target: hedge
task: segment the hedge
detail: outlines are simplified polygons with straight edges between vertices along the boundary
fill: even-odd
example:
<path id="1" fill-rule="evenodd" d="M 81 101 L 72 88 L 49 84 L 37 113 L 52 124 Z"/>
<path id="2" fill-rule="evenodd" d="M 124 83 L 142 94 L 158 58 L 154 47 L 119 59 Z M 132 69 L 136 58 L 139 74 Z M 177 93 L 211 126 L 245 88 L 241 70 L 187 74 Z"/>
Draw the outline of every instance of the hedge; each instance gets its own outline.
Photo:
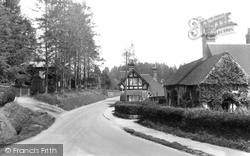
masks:
<path id="1" fill-rule="evenodd" d="M 141 105 L 134 104 L 122 103 L 116 103 L 115 106 L 115 111 L 119 113 L 131 115 L 138 115 L 141 107 Z"/>
<path id="2" fill-rule="evenodd" d="M 160 107 L 156 105 L 148 105 L 144 106 L 143 104 L 135 105 L 137 104 L 131 104 L 119 103 L 115 105 L 115 111 L 125 114 L 136 115 L 140 115 L 140 120 L 147 120 L 151 121 L 155 123 L 159 123 L 179 128 L 185 131 L 195 132 L 204 131 L 220 136 L 222 135 L 227 138 L 233 138 L 237 139 L 250 140 L 250 116 L 241 114 L 231 113 L 225 112 L 211 111 L 206 109 L 202 109 L 192 108 L 194 109 L 177 108 L 168 106 L 166 107 Z"/>

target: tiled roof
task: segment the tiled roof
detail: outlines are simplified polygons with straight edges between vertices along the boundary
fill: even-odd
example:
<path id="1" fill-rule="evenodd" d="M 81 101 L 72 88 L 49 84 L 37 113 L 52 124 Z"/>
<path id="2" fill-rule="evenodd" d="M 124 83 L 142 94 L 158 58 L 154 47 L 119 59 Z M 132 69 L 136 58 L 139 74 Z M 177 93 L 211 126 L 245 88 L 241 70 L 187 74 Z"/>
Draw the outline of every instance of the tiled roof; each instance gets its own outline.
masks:
<path id="1" fill-rule="evenodd" d="M 200 59 L 192 62 L 188 64 L 181 66 L 176 72 L 176 73 L 164 84 L 168 86 L 171 85 L 198 85 L 205 77 L 208 73 L 220 59 L 225 53 L 222 54 L 216 55 L 215 55 L 205 60 Z"/>
<path id="2" fill-rule="evenodd" d="M 149 83 L 149 89 L 150 93 L 154 96 L 164 96 L 164 89 L 162 85 L 160 84 L 153 78 L 148 74 L 140 74 L 143 78 L 145 80 Z"/>
<path id="3" fill-rule="evenodd" d="M 234 59 L 244 70 L 249 76 L 250 74 L 250 45 L 248 44 L 241 44 L 243 45 L 237 44 L 208 44 L 208 46 L 212 55 L 215 55 L 220 54 L 227 51 Z"/>
<path id="4" fill-rule="evenodd" d="M 201 59 L 194 61 L 190 63 L 184 65 L 179 68 L 165 83 L 165 85 L 175 85 L 179 83 L 179 82 L 185 78 L 185 76 L 189 74 L 197 65 L 197 64 L 201 62 Z"/>
<path id="5" fill-rule="evenodd" d="M 215 55 L 211 57 L 204 61 L 200 61 L 197 65 L 192 71 L 192 72 L 185 77 L 179 84 L 184 85 L 195 85 L 200 84 L 200 83 L 205 77 L 212 69 L 217 62 L 219 61 L 223 54 L 218 54 L 220 55 Z"/>

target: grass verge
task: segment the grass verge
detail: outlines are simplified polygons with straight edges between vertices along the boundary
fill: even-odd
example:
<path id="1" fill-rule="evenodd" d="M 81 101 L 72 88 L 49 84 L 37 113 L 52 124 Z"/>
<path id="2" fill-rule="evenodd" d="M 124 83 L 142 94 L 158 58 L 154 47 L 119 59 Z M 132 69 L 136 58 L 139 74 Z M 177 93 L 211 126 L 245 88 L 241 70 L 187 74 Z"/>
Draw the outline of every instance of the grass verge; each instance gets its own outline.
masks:
<path id="1" fill-rule="evenodd" d="M 17 135 L 15 135 L 9 138 L 1 138 L 0 141 L 0 148 L 1 148 L 14 143 L 19 142 L 26 139 L 34 136 L 46 129 L 50 126 L 55 122 L 55 118 L 50 115 L 46 112 L 42 111 L 33 111 L 27 108 L 25 108 L 21 106 L 15 102 L 11 102 L 11 103 L 6 104 L 1 110 L 3 114 L 4 114 L 6 118 L 14 128 L 17 133 Z"/>
<path id="2" fill-rule="evenodd" d="M 180 137 L 187 138 L 201 142 L 208 143 L 216 145 L 230 148 L 240 150 L 247 152 L 250 152 L 250 142 L 247 142 L 244 140 L 239 139 L 235 140 L 230 140 L 223 137 L 219 137 L 208 133 L 205 131 L 201 131 L 194 133 L 182 130 L 182 129 L 176 127 L 172 127 L 164 124 L 159 123 L 155 123 L 151 121 L 147 120 L 139 120 L 138 123 L 143 126 L 157 130 L 170 134 L 172 134 Z"/>
<path id="3" fill-rule="evenodd" d="M 125 131 L 133 135 L 147 140 L 152 141 L 156 143 L 158 143 L 162 145 L 166 146 L 188 153 L 198 156 L 214 156 L 214 155 L 198 150 L 196 150 L 189 148 L 186 146 L 180 144 L 176 142 L 170 142 L 163 139 L 156 138 L 149 135 L 143 134 L 145 133 L 138 132 L 132 129 L 126 128 L 124 128 Z"/>
<path id="4" fill-rule="evenodd" d="M 82 106 L 86 105 L 103 100 L 107 98 L 101 91 L 93 90 L 80 90 L 78 91 L 74 91 L 61 93 L 56 96 L 57 95 L 47 94 L 40 94 L 33 97 L 36 99 L 36 100 L 48 103 L 48 104 L 57 106 L 65 110 L 69 111 Z"/>

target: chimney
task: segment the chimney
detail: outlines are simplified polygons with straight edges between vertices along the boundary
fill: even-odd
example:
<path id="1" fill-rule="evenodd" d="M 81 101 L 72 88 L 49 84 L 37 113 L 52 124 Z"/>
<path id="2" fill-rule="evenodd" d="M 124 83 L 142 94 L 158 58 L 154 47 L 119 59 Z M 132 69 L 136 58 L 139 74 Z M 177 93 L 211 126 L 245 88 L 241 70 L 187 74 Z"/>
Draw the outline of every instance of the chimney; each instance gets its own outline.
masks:
<path id="1" fill-rule="evenodd" d="M 248 33 L 246 35 L 246 44 L 250 44 L 250 28 L 248 28 Z"/>
<path id="2" fill-rule="evenodd" d="M 153 76 L 153 77 L 157 82 L 157 69 L 156 64 L 153 68 L 152 66 Z"/>
<path id="3" fill-rule="evenodd" d="M 206 60 L 207 58 L 211 57 L 211 53 L 210 52 L 209 53 L 208 42 L 215 42 L 215 36 L 210 36 L 212 37 L 206 36 L 202 36 L 202 49 L 203 53 L 202 60 Z"/>
<path id="4" fill-rule="evenodd" d="M 133 70 L 135 66 L 133 60 L 133 59 L 130 59 L 128 65 L 128 71 L 132 70 L 132 68 Z"/>

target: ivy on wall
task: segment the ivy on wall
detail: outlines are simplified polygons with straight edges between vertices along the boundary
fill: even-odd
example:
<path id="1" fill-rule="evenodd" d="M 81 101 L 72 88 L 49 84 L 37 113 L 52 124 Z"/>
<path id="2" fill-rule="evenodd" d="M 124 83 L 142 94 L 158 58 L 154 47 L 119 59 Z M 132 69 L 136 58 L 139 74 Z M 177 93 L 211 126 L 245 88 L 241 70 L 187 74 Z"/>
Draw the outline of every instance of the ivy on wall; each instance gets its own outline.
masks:
<path id="1" fill-rule="evenodd" d="M 221 97 L 227 93 L 232 93 L 233 84 L 238 86 L 241 94 L 246 95 L 248 91 L 247 89 L 249 84 L 249 79 L 248 75 L 246 75 L 244 71 L 233 59 L 228 53 L 225 53 L 221 58 L 220 60 L 215 66 L 205 79 L 203 80 L 201 85 L 200 86 L 200 100 L 203 102 L 207 102 L 213 100 L 213 103 L 221 103 L 223 99 L 223 97 Z"/>

